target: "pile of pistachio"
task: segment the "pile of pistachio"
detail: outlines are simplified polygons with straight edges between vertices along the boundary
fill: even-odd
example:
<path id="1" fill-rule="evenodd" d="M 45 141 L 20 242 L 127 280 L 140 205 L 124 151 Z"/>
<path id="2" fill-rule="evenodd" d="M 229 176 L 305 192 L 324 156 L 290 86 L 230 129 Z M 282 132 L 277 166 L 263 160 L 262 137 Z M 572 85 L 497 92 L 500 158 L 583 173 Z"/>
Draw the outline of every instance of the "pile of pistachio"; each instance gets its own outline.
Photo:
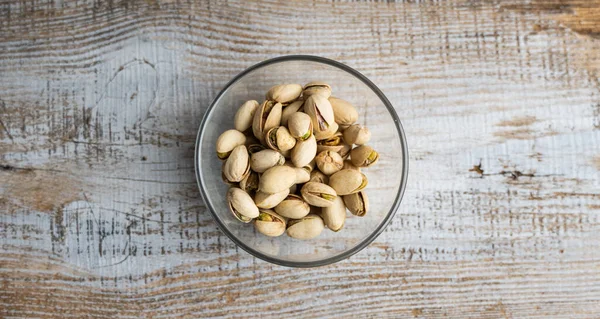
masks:
<path id="1" fill-rule="evenodd" d="M 303 87 L 298 84 L 285 84 L 274 86 L 267 92 L 265 101 L 261 104 L 253 99 L 242 104 L 234 118 L 234 128 L 221 134 L 216 143 L 216 151 L 219 158 L 223 160 L 222 178 L 230 187 L 227 196 L 228 206 L 235 218 L 244 223 L 253 222 L 257 231 L 268 236 L 280 236 L 285 232 L 291 237 L 299 239 L 310 239 L 319 236 L 325 227 L 337 232 L 343 228 L 347 209 L 355 216 L 364 216 L 369 208 L 368 198 L 363 189 L 367 186 L 367 177 L 361 172 L 361 168 L 373 165 L 380 155 L 367 144 L 372 134 L 367 128 L 357 123 L 358 115 L 356 109 L 347 101 L 331 96 L 331 86 L 322 82 L 310 82 Z"/>

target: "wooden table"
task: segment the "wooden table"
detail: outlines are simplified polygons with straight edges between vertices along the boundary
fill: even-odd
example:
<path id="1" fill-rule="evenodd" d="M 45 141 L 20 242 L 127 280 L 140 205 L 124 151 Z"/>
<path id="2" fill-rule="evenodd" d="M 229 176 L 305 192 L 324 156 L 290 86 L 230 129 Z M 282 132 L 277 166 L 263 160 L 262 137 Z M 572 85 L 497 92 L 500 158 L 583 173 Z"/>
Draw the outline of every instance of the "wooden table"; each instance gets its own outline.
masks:
<path id="1" fill-rule="evenodd" d="M 4 1 L 0 7 L 0 318 L 190 318 L 205 317 L 304 318 L 377 317 L 538 318 L 596 317 L 600 316 L 600 1 L 584 0 L 476 1 L 463 0 L 384 3 L 309 1 L 108 1 Z M 194 143 L 200 120 L 210 102 L 229 79 L 248 66 L 268 58 L 287 54 L 314 54 L 336 59 L 358 69 L 380 86 L 397 109 L 407 133 L 410 151 L 410 180 L 401 208 L 385 232 L 370 246 L 348 260 L 317 269 L 291 269 L 268 264 L 240 250 L 216 226 L 199 196 L 193 171 Z"/>

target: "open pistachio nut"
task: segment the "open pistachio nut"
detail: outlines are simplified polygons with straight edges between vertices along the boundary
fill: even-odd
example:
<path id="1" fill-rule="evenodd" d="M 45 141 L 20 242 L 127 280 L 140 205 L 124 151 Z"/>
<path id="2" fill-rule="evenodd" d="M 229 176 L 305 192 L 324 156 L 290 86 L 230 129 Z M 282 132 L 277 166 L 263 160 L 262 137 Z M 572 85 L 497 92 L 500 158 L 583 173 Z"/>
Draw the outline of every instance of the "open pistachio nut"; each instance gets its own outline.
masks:
<path id="1" fill-rule="evenodd" d="M 276 102 L 270 100 L 266 100 L 259 106 L 254 115 L 252 125 L 252 129 L 254 136 L 262 142 L 264 142 L 264 136 L 265 132 L 272 128 L 280 125 L 282 110 L 282 103 Z"/>
<path id="2" fill-rule="evenodd" d="M 254 220 L 254 226 L 257 231 L 262 234 L 268 236 L 272 237 L 276 237 L 281 235 L 285 232 L 286 228 L 286 219 L 271 210 L 265 209 L 260 209 L 259 214 Z"/>
<path id="3" fill-rule="evenodd" d="M 346 217 L 346 207 L 343 200 L 341 196 L 337 196 L 334 200 L 332 205 L 328 207 L 323 207 L 321 210 L 321 216 L 326 226 L 333 231 L 337 232 L 337 231 L 341 230 L 344 225 Z"/>
<path id="4" fill-rule="evenodd" d="M 329 184 L 335 191 L 339 195 L 346 195 L 358 192 L 362 190 L 367 186 L 368 182 L 367 177 L 359 171 L 351 169 L 343 169 L 330 176 L 329 180 Z"/>
<path id="5" fill-rule="evenodd" d="M 234 126 L 237 131 L 243 132 L 247 130 L 252 126 L 253 118 L 257 109 L 259 105 L 258 101 L 252 100 L 247 101 L 239 108 L 234 117 Z"/>
<path id="6" fill-rule="evenodd" d="M 292 219 L 288 221 L 286 231 L 289 236 L 296 239 L 306 240 L 314 238 L 320 235 L 324 228 L 324 224 L 323 219 L 319 216 L 315 214 L 310 214 L 300 219 Z"/>
<path id="7" fill-rule="evenodd" d="M 362 167 L 367 167 L 371 166 L 377 162 L 379 158 L 379 154 L 371 146 L 363 145 L 353 149 L 350 153 L 351 161 L 355 166 Z"/>
<path id="8" fill-rule="evenodd" d="M 302 187 L 301 192 L 302 197 L 304 201 L 311 205 L 319 207 L 327 207 L 332 205 L 334 200 L 337 196 L 337 192 L 331 187 L 325 184 L 314 182 L 308 182 Z"/>
<path id="9" fill-rule="evenodd" d="M 266 149 L 252 154 L 250 158 L 250 164 L 252 170 L 258 173 L 263 173 L 268 169 L 275 166 L 279 165 L 283 165 L 285 163 L 285 159 L 283 155 L 276 151 L 268 149 Z"/>
<path id="10" fill-rule="evenodd" d="M 297 99 L 301 94 L 303 89 L 301 85 L 297 84 L 283 84 L 279 85 L 276 85 L 270 88 L 266 95 L 266 99 L 278 102 L 282 104 L 282 105 L 286 105 Z"/>
<path id="11" fill-rule="evenodd" d="M 324 132 L 329 132 L 331 126 L 335 123 L 334 118 L 332 107 L 329 101 L 324 96 L 320 95 L 310 95 L 306 100 L 304 104 L 304 111 L 310 118 L 312 122 L 314 133 L 315 135 Z"/>
<path id="12" fill-rule="evenodd" d="M 256 206 L 260 208 L 272 208 L 276 206 L 284 200 L 288 196 L 289 192 L 289 188 L 284 190 L 276 193 L 271 194 L 260 191 L 260 190 L 256 192 L 254 199 Z"/>
<path id="13" fill-rule="evenodd" d="M 296 179 L 296 173 L 295 169 L 287 166 L 282 165 L 280 166 L 275 166 L 265 171 L 262 175 L 259 182 L 259 191 L 270 194 L 278 193 L 288 189 L 295 183 Z"/>
<path id="14" fill-rule="evenodd" d="M 344 141 L 349 144 L 362 145 L 368 143 L 371 137 L 371 134 L 368 128 L 359 124 L 353 124 L 344 130 L 343 135 Z"/>
<path id="15" fill-rule="evenodd" d="M 250 173 L 250 166 L 248 153 L 246 148 L 244 145 L 240 145 L 235 147 L 227 159 L 223 168 L 223 173 L 228 181 L 233 182 L 240 182 L 244 177 Z"/>
<path id="16" fill-rule="evenodd" d="M 230 129 L 222 133 L 218 138 L 216 142 L 216 151 L 219 158 L 224 160 L 228 158 L 232 151 L 235 147 L 240 145 L 244 145 L 246 141 L 246 136 L 239 131 L 234 129 Z"/>
<path id="17" fill-rule="evenodd" d="M 292 136 L 300 141 L 309 139 L 313 134 L 313 127 L 312 122 L 310 116 L 305 113 L 301 112 L 295 112 L 289 117 L 288 122 L 288 127 L 289 131 Z"/>
<path id="18" fill-rule="evenodd" d="M 288 121 L 292 114 L 296 113 L 297 112 L 303 107 L 304 101 L 295 101 L 288 105 L 282 110 L 281 123 L 282 126 L 288 126 Z"/>
<path id="19" fill-rule="evenodd" d="M 312 135 L 306 140 L 299 140 L 296 144 L 292 150 L 291 156 L 291 160 L 295 167 L 303 167 L 309 165 L 314 158 L 316 154 L 317 146 L 315 137 Z"/>
<path id="20" fill-rule="evenodd" d="M 337 152 L 329 151 L 323 151 L 316 156 L 315 159 L 316 164 L 320 171 L 326 175 L 330 175 L 335 173 L 339 171 L 343 168 L 343 164 L 344 160 Z"/>
<path id="21" fill-rule="evenodd" d="M 298 219 L 303 217 L 309 214 L 310 210 L 309 204 L 304 201 L 300 196 L 293 194 L 289 194 L 285 199 L 274 208 L 275 212 L 276 212 L 282 216 L 289 218 Z"/>
<path id="22" fill-rule="evenodd" d="M 343 200 L 346 206 L 351 213 L 356 216 L 362 217 L 368 212 L 369 208 L 369 202 L 367 194 L 363 191 L 343 196 Z"/>
<path id="23" fill-rule="evenodd" d="M 294 147 L 296 143 L 296 139 L 291 135 L 288 129 L 284 126 L 278 126 L 270 129 L 266 132 L 265 137 L 265 142 L 267 146 L 273 150 L 280 151 L 286 151 L 290 150 Z"/>
<path id="24" fill-rule="evenodd" d="M 333 97 L 329 97 L 330 102 L 334 113 L 335 121 L 339 124 L 342 129 L 344 129 L 353 124 L 357 121 L 358 117 L 358 113 L 352 104 L 342 99 L 337 98 Z"/>
<path id="25" fill-rule="evenodd" d="M 328 98 L 331 96 L 332 90 L 330 85 L 324 82 L 318 81 L 313 81 L 306 84 L 302 93 L 304 97 L 308 97 L 312 95 L 320 95 L 326 98 Z"/>
<path id="26" fill-rule="evenodd" d="M 249 222 L 254 218 L 258 217 L 259 213 L 258 207 L 254 203 L 252 199 L 249 194 L 238 188 L 233 187 L 228 190 L 227 196 L 228 206 L 231 212 L 236 219 L 245 223 Z"/>

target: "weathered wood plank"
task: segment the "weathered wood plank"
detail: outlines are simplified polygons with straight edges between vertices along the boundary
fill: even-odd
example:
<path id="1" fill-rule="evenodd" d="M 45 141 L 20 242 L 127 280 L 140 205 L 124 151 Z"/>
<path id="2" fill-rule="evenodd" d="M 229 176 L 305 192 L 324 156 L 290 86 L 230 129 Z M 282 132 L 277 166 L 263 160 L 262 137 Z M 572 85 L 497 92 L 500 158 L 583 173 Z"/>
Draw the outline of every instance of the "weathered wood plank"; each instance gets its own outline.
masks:
<path id="1" fill-rule="evenodd" d="M 234 1 L 172 2 L 132 1 L 95 2 L 38 0 L 0 3 L 0 303 L 1 317 L 97 317 L 101 318 L 255 316 L 280 318 L 357 316 L 510 318 L 515 317 L 594 317 L 600 312 L 600 258 L 596 252 L 600 242 L 600 108 L 599 1 L 459 1 L 410 3 Z M 267 264 L 242 252 L 217 229 L 199 197 L 193 173 L 194 138 L 206 106 L 230 78 L 244 68 L 270 57 L 295 53 L 324 55 L 354 66 L 380 86 L 396 107 L 408 134 L 411 166 L 409 185 L 401 209 L 387 230 L 368 248 L 344 262 L 316 269 L 288 269 Z"/>

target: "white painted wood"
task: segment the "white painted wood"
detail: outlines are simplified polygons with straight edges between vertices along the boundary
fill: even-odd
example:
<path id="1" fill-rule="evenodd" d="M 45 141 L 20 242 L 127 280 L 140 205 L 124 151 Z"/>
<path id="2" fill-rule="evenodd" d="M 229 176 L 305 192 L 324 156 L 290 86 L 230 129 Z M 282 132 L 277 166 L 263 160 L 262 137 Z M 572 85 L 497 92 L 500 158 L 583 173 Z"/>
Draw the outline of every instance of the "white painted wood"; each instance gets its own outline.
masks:
<path id="1" fill-rule="evenodd" d="M 101 318 L 226 317 L 320 318 L 393 316 L 398 317 L 548 318 L 593 317 L 600 313 L 600 175 L 600 115 L 597 29 L 600 21 L 597 1 L 525 1 L 381 3 L 243 1 L 165 2 L 35 2 L 8 2 L 0 5 L 0 291 L 0 316 L 8 318 L 97 317 Z M 283 54 L 314 54 L 336 59 L 358 69 L 378 84 L 396 107 L 408 136 L 410 151 L 410 182 L 399 212 L 385 232 L 365 250 L 343 262 L 315 269 L 289 269 L 262 262 L 241 251 L 215 227 L 199 196 L 193 172 L 194 139 L 201 117 L 212 99 L 231 77 L 254 63 Z"/>

